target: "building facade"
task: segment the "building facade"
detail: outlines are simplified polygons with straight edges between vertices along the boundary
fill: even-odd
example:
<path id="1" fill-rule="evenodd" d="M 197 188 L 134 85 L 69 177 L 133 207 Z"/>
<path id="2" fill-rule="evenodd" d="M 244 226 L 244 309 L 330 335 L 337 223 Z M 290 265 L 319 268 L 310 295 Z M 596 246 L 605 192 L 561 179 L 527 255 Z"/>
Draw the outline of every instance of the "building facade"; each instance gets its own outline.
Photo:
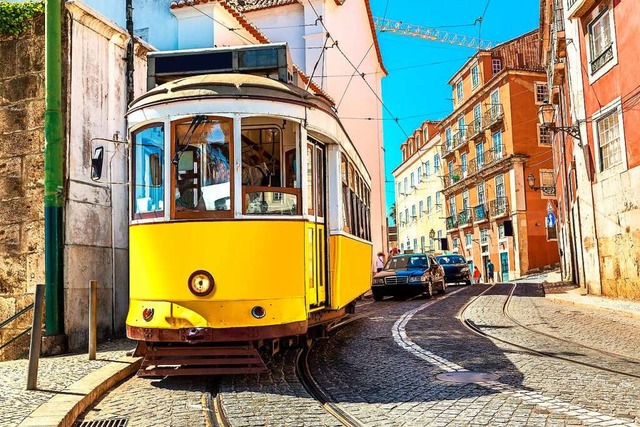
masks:
<path id="1" fill-rule="evenodd" d="M 441 239 L 445 237 L 444 208 L 441 175 L 442 165 L 440 155 L 440 137 L 438 129 L 438 122 L 427 121 L 423 123 L 401 146 L 403 162 L 392 173 L 394 177 L 394 186 L 396 193 L 396 214 L 398 234 L 398 243 L 397 247 L 402 253 L 410 252 L 433 253 L 442 251 Z"/>
<path id="2" fill-rule="evenodd" d="M 557 210 L 550 133 L 537 125 L 537 109 L 548 97 L 546 76 L 541 65 L 537 32 L 531 32 L 491 49 L 477 53 L 453 76 L 449 83 L 453 89 L 454 111 L 440 123 L 442 144 L 441 153 L 444 170 L 443 191 L 445 198 L 447 235 L 454 252 L 458 252 L 478 266 L 486 278 L 486 264 L 490 260 L 494 263 L 498 280 L 511 280 L 534 270 L 556 264 L 559 258 L 553 216 Z M 533 187 L 527 183 L 532 180 Z"/>
<path id="3" fill-rule="evenodd" d="M 640 4 L 633 2 L 587 0 L 541 1 L 541 27 L 543 56 L 552 88 L 550 100 L 555 114 L 551 127 L 555 129 L 554 142 L 559 148 L 560 155 L 554 159 L 560 178 L 557 184 L 566 200 L 561 204 L 566 213 L 560 217 L 559 228 L 572 236 L 561 241 L 562 252 L 571 254 L 575 282 L 579 283 L 585 293 L 624 299 L 640 300 L 640 249 L 640 195 L 633 183 L 640 179 L 640 113 L 636 107 L 640 97 L 640 78 L 636 69 L 640 56 L 636 38 L 640 17 Z"/>

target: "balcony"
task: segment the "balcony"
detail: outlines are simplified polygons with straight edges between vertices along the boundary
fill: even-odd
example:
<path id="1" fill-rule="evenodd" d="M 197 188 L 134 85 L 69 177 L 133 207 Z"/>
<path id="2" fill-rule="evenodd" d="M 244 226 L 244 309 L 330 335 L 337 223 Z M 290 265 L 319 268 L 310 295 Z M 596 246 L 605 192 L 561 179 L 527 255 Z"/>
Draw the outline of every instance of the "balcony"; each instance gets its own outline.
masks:
<path id="1" fill-rule="evenodd" d="M 475 220 L 477 222 L 483 221 L 488 219 L 488 213 L 485 204 L 481 204 L 479 205 L 478 205 L 473 208 Z"/>
<path id="2" fill-rule="evenodd" d="M 496 125 L 501 123 L 504 117 L 503 109 L 501 104 L 486 104 L 485 108 L 484 121 L 484 128 L 488 129 Z"/>
<path id="3" fill-rule="evenodd" d="M 613 44 L 611 44 L 594 59 L 591 62 L 591 74 L 595 73 L 611 60 L 613 59 Z"/>
<path id="4" fill-rule="evenodd" d="M 452 143 L 453 149 L 454 149 L 458 148 L 466 142 L 466 134 L 464 130 L 460 130 L 454 134 L 453 137 L 453 145 Z"/>
<path id="5" fill-rule="evenodd" d="M 470 140 L 482 135 L 483 131 L 482 122 L 482 118 L 478 118 L 470 123 L 467 127 L 467 136 Z"/>
<path id="6" fill-rule="evenodd" d="M 567 0 L 567 14 L 570 19 L 575 19 L 580 17 L 589 11 L 589 10 L 598 0 Z"/>
<path id="7" fill-rule="evenodd" d="M 444 181 L 443 184 L 445 188 L 455 184 L 463 178 L 463 173 L 461 167 L 456 167 L 451 171 L 447 174 L 443 176 Z"/>
<path id="8" fill-rule="evenodd" d="M 451 230 L 457 228 L 458 226 L 457 216 L 454 214 L 446 218 L 446 226 L 447 230 Z"/>
<path id="9" fill-rule="evenodd" d="M 489 208 L 490 216 L 495 219 L 503 216 L 507 215 L 509 210 L 508 201 L 507 197 L 497 197 L 497 198 L 489 202 Z"/>
<path id="10" fill-rule="evenodd" d="M 452 152 L 453 152 L 454 146 L 453 140 L 450 140 L 441 145 L 441 157 L 443 158 Z"/>
<path id="11" fill-rule="evenodd" d="M 460 181 L 471 177 L 477 173 L 493 165 L 506 158 L 507 156 L 504 146 L 500 146 L 498 150 L 494 149 L 488 150 L 476 158 L 469 160 L 465 169 L 460 166 L 456 167 L 447 174 L 443 176 L 443 185 L 445 189 L 455 184 Z"/>
<path id="12" fill-rule="evenodd" d="M 473 220 L 472 210 L 470 209 L 463 209 L 458 215 L 458 226 L 461 227 L 467 226 L 472 224 Z"/>

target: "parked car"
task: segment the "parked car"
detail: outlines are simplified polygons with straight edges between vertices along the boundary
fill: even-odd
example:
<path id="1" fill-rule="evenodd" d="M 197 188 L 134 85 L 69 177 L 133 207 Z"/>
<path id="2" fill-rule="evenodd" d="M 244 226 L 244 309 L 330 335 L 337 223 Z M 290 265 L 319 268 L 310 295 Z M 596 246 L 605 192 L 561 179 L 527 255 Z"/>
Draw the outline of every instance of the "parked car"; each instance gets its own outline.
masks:
<path id="1" fill-rule="evenodd" d="M 466 285 L 470 285 L 472 276 L 469 265 L 468 265 L 466 260 L 463 256 L 455 254 L 443 255 L 436 256 L 437 261 L 444 269 L 446 283 L 460 283 L 464 282 Z"/>
<path id="2" fill-rule="evenodd" d="M 395 255 L 389 259 L 382 270 L 373 276 L 372 291 L 374 300 L 378 301 L 382 300 L 385 296 L 405 296 L 418 295 L 426 292 L 429 297 L 436 291 L 445 294 L 446 286 L 443 267 L 442 268 L 433 256 L 422 254 Z"/>

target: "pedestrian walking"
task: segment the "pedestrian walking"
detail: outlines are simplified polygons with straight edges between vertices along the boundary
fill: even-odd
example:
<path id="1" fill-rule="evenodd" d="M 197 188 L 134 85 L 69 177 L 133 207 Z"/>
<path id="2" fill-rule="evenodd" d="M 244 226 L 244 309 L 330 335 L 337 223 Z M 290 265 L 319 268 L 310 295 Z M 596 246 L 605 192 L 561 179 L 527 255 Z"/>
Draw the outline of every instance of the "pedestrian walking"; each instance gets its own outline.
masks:
<path id="1" fill-rule="evenodd" d="M 494 275 L 494 265 L 491 260 L 492 259 L 489 259 L 486 265 L 487 269 L 487 282 L 494 284 L 495 284 Z"/>
<path id="2" fill-rule="evenodd" d="M 474 266 L 473 278 L 475 284 L 480 284 L 481 274 L 477 266 Z"/>
<path id="3" fill-rule="evenodd" d="M 385 262 L 385 256 L 383 252 L 378 252 L 376 262 L 376 266 L 377 272 L 379 272 L 383 270 Z"/>

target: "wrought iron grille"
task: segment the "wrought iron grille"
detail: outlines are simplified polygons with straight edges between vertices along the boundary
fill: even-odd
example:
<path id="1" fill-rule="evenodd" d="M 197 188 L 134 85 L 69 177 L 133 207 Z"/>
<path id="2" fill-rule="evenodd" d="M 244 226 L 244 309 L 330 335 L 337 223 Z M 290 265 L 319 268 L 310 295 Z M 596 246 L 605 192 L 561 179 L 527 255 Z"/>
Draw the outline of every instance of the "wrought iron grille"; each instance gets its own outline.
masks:
<path id="1" fill-rule="evenodd" d="M 505 197 L 498 197 L 490 202 L 489 205 L 490 214 L 492 218 L 503 216 L 507 214 L 509 209 L 508 204 L 508 199 Z"/>
<path id="2" fill-rule="evenodd" d="M 458 226 L 457 217 L 455 214 L 446 218 L 446 223 L 447 229 L 453 229 L 457 227 Z"/>
<path id="3" fill-rule="evenodd" d="M 485 127 L 489 127 L 497 123 L 502 120 L 503 116 L 503 109 L 501 104 L 487 104 L 484 117 L 484 121 Z"/>
<path id="4" fill-rule="evenodd" d="M 593 60 L 591 62 L 591 72 L 594 73 L 604 66 L 608 62 L 613 59 L 613 46 L 611 43 L 604 51 Z"/>
<path id="5" fill-rule="evenodd" d="M 483 119 L 479 118 L 470 123 L 467 127 L 467 134 L 468 138 L 473 138 L 477 136 L 482 133 L 483 130 L 482 125 L 482 120 Z"/>
<path id="6" fill-rule="evenodd" d="M 488 219 L 488 213 L 485 204 L 481 204 L 474 207 L 474 212 L 475 220 L 478 221 Z"/>
<path id="7" fill-rule="evenodd" d="M 473 217 L 471 209 L 463 209 L 458 215 L 458 225 L 461 226 L 470 225 L 472 222 Z"/>

